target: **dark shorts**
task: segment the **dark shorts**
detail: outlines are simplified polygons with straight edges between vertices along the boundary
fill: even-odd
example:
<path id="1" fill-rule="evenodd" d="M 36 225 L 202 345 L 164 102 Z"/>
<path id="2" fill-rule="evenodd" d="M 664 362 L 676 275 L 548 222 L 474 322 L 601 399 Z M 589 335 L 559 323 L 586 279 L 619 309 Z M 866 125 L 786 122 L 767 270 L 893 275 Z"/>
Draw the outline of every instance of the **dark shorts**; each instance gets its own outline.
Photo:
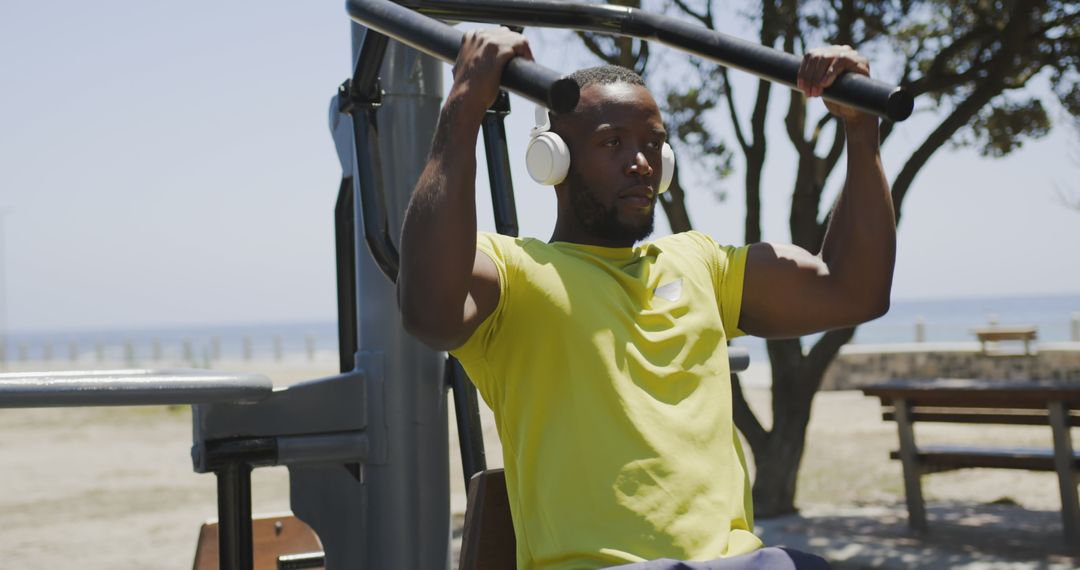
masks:
<path id="1" fill-rule="evenodd" d="M 821 557 L 795 550 L 779 547 L 767 547 L 745 555 L 700 562 L 687 562 L 668 559 L 661 559 L 612 567 L 611 570 L 805 570 L 830 570 L 830 565 Z"/>

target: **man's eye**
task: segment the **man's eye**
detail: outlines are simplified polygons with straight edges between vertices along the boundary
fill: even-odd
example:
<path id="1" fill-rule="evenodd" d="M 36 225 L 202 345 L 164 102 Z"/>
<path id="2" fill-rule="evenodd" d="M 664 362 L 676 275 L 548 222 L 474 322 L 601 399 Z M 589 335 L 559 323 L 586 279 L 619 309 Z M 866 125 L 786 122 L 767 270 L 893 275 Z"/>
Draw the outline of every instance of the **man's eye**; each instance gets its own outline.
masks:
<path id="1" fill-rule="evenodd" d="M 648 143 L 650 147 L 651 148 L 657 150 L 661 149 L 663 144 L 663 141 L 658 140 L 656 141 L 651 141 Z"/>
<path id="2" fill-rule="evenodd" d="M 618 138 L 612 138 L 604 141 L 604 146 L 610 147 L 614 147 L 619 146 L 620 142 Z"/>

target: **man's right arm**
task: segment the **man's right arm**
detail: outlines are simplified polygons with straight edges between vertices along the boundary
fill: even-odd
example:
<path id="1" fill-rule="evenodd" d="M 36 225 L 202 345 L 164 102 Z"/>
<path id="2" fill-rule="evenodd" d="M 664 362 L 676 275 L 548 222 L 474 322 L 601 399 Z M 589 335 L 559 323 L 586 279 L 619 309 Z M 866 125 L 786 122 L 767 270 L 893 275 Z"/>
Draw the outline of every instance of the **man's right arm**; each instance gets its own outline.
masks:
<path id="1" fill-rule="evenodd" d="M 402 229 L 400 266 L 397 284 L 398 301 L 406 330 L 429 346 L 441 350 L 450 350 L 461 346 L 478 326 L 495 308 L 499 299 L 499 276 L 493 261 L 476 249 L 475 177 L 476 173 L 475 150 L 479 130 L 484 114 L 497 96 L 502 69 L 515 55 L 532 59 L 528 46 L 523 37 L 504 28 L 466 33 L 455 67 L 455 80 L 441 111 L 428 160 L 410 200 Z"/>

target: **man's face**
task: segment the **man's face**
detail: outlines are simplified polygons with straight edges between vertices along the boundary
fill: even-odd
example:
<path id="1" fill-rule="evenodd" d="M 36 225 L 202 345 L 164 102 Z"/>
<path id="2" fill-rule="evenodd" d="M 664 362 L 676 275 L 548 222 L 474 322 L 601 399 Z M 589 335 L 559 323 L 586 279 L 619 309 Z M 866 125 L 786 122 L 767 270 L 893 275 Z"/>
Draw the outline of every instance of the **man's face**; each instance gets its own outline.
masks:
<path id="1" fill-rule="evenodd" d="M 666 137 L 659 109 L 650 93 L 642 86 L 620 83 L 603 85 L 591 85 L 582 90 L 579 105 L 573 114 L 562 117 L 556 122 L 555 129 L 566 142 L 570 150 L 571 164 L 566 180 L 558 187 L 569 202 L 578 230 L 601 245 L 626 246 L 651 235 L 661 172 L 661 149 Z"/>

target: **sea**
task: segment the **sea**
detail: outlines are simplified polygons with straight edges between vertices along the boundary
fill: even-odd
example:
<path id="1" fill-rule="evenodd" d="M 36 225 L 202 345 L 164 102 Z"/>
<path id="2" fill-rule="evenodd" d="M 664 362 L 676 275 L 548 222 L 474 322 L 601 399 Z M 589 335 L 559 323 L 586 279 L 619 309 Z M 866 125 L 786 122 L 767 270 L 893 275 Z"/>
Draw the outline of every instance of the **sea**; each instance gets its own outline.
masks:
<path id="1" fill-rule="evenodd" d="M 217 360 L 315 360 L 335 362 L 338 354 L 337 323 L 330 320 L 251 324 L 209 324 L 202 326 L 172 326 L 91 330 L 8 332 L 5 357 L 9 361 L 122 362 L 140 364 L 158 361 L 208 365 Z M 922 340 L 929 343 L 975 341 L 972 329 L 994 323 L 1001 325 L 1034 325 L 1041 343 L 1080 341 L 1080 294 L 1061 295 L 911 300 L 894 300 L 888 314 L 857 329 L 853 344 L 882 344 L 917 342 L 917 329 L 922 328 Z M 764 340 L 743 337 L 733 343 L 748 348 L 752 363 L 767 362 Z M 803 340 L 807 349 L 816 338 L 812 336 Z"/>

